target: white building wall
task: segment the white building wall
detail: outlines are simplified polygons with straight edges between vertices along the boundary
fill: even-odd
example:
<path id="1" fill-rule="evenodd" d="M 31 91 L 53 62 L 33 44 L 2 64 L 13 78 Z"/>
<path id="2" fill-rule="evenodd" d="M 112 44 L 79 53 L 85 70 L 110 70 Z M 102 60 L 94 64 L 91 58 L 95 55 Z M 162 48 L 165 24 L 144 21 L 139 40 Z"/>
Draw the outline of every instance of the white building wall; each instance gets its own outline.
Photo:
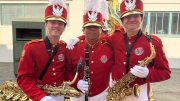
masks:
<path id="1" fill-rule="evenodd" d="M 83 1 L 85 0 L 79 0 L 82 2 L 79 2 L 75 0 L 71 1 L 69 1 L 69 24 L 66 29 L 64 34 L 63 34 L 61 39 L 67 42 L 70 38 L 75 37 L 76 37 L 82 34 L 82 29 L 83 19 L 82 21 L 83 17 L 84 3 Z"/>
<path id="2" fill-rule="evenodd" d="M 67 42 L 70 38 L 75 37 L 76 37 L 82 34 L 82 20 L 83 10 L 84 0 L 79 0 L 82 2 L 80 2 L 76 0 L 71 0 L 73 1 L 68 1 L 69 3 L 69 24 L 66 29 L 66 30 L 62 36 L 61 39 Z M 12 27 L 10 26 L 0 26 L 0 62 L 13 62 L 13 49 L 12 42 Z M 163 40 L 164 48 L 165 52 L 170 62 L 171 67 L 173 67 L 177 68 L 180 64 L 180 53 L 178 52 L 180 49 L 180 45 L 178 45 L 180 42 L 180 36 L 179 38 L 163 37 L 159 37 Z M 180 9 L 180 0 L 144 0 L 145 3 L 144 8 L 145 11 L 179 11 Z M 171 61 L 172 60 L 174 61 Z"/>
<path id="3" fill-rule="evenodd" d="M 0 26 L 0 62 L 13 62 L 13 49 L 12 38 L 13 40 L 12 35 L 12 27 L 10 26 L 2 26 L 4 27 Z"/>

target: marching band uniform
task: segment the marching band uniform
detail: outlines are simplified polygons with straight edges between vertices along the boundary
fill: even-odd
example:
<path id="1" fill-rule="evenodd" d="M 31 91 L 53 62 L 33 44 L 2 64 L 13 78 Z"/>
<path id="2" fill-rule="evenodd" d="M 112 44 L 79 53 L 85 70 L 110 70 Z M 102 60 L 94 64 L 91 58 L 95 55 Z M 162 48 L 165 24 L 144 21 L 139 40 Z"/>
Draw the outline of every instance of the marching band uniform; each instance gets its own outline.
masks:
<path id="1" fill-rule="evenodd" d="M 33 101 L 64 101 L 64 96 L 56 96 L 48 95 L 42 90 L 37 86 L 40 85 L 45 85 L 58 86 L 63 83 L 64 79 L 65 67 L 66 57 L 65 59 L 66 46 L 65 42 L 61 41 L 55 44 L 57 45 L 50 43 L 49 45 L 51 48 L 50 55 L 48 53 L 46 48 L 45 41 L 41 39 L 42 40 L 34 40 L 26 43 L 24 46 L 20 59 L 18 71 L 17 82 L 19 86 L 28 97 Z M 64 7 L 59 4 L 50 4 L 46 7 L 45 12 L 45 21 L 49 21 L 51 20 L 65 23 L 66 24 L 67 15 L 67 11 Z M 42 79 L 39 79 L 39 78 L 46 66 L 50 56 L 53 56 L 52 55 L 55 50 L 55 45 L 57 48 L 57 52 L 54 56 L 51 63 L 50 64 Z"/>
<path id="2" fill-rule="evenodd" d="M 154 45 L 156 53 L 156 57 L 154 58 L 152 62 L 151 62 L 147 65 L 148 69 L 148 73 L 149 72 L 146 78 L 139 78 L 135 79 L 135 81 L 130 84 L 131 88 L 134 84 L 136 84 L 140 85 L 140 94 L 139 98 L 133 96 L 129 96 L 122 101 L 148 101 L 149 99 L 149 97 L 150 83 L 157 82 L 158 82 L 169 79 L 170 77 L 170 71 L 167 59 L 163 50 L 163 47 L 161 39 L 156 36 L 151 34 L 152 44 Z M 124 30 L 119 30 L 121 31 L 117 31 L 110 36 L 111 40 L 111 44 L 114 49 L 115 60 L 115 64 L 113 68 L 112 75 L 113 82 L 114 81 L 116 81 L 120 79 L 127 73 L 126 70 L 126 64 L 127 54 L 125 38 L 125 34 Z M 134 44 L 130 53 L 128 68 L 127 67 L 128 72 L 132 70 L 131 69 L 132 67 L 138 64 L 138 61 L 141 61 L 147 57 L 150 56 L 151 52 L 149 43 L 145 34 L 146 33 L 142 33 L 142 35 L 135 41 L 137 35 L 130 37 L 127 38 L 128 42 L 127 44 L 130 46 L 133 44 Z M 136 6 L 132 9 L 130 10 L 126 9 L 128 8 L 126 4 L 128 2 L 124 2 L 127 0 L 124 0 L 123 1 L 120 6 L 120 9 L 121 19 L 129 15 L 138 14 L 142 14 L 143 16 L 143 4 L 141 0 L 132 0 L 128 0 L 130 2 L 132 1 L 132 3 L 135 2 L 134 6 Z"/>
<path id="3" fill-rule="evenodd" d="M 90 45 L 87 40 L 83 40 L 80 40 L 75 46 L 73 50 L 68 50 L 67 53 L 67 68 L 69 72 L 70 73 L 66 73 L 68 77 L 72 79 L 74 76 L 76 72 L 77 63 L 81 57 L 83 62 L 83 67 L 82 67 L 78 76 L 77 82 L 74 85 L 74 87 L 79 89 L 78 86 L 79 81 L 83 79 L 84 75 L 85 58 L 85 54 L 84 50 L 86 47 L 86 45 L 88 45 L 89 55 L 89 84 L 88 97 L 89 101 L 106 101 L 107 89 L 109 85 L 110 76 L 111 70 L 113 66 L 114 62 L 114 57 L 112 49 L 108 42 L 104 39 L 99 39 L 94 45 Z M 93 11 L 89 11 L 83 15 L 83 23 L 84 23 L 83 27 L 94 26 L 101 26 L 103 25 L 102 20 L 102 14 L 99 12 L 97 12 L 97 16 L 94 17 L 98 18 L 94 21 L 90 21 L 89 18 L 90 20 L 89 16 L 94 13 Z M 85 97 L 83 92 L 79 98 L 70 97 L 71 101 L 85 101 Z M 69 75 L 72 73 L 73 76 Z"/>
<path id="4" fill-rule="evenodd" d="M 156 56 L 151 63 L 147 66 L 149 70 L 149 74 L 147 78 L 146 79 L 138 78 L 131 84 L 131 86 L 135 84 L 144 85 L 142 84 L 147 84 L 148 90 L 145 86 L 141 91 L 144 91 L 149 93 L 150 87 L 149 83 L 157 82 L 171 78 L 170 77 L 170 72 L 167 59 L 163 50 L 163 47 L 162 42 L 157 36 L 153 35 L 151 35 L 152 39 L 152 44 L 154 45 L 156 52 Z M 123 77 L 126 73 L 125 67 L 126 61 L 126 50 L 124 41 L 124 37 L 122 33 L 121 32 L 117 32 L 113 34 L 112 35 L 112 47 L 114 47 L 115 63 L 112 73 L 112 78 L 115 82 L 116 81 Z M 129 66 L 128 70 L 129 72 L 131 67 L 132 68 L 133 66 L 138 64 L 138 61 L 140 61 L 144 59 L 151 54 L 149 43 L 147 40 L 145 35 L 143 33 L 142 35 L 135 44 L 131 52 Z M 131 44 L 134 42 L 135 36 L 134 36 L 129 39 L 129 44 Z M 143 90 L 146 89 L 147 89 L 147 91 Z M 149 96 L 148 94 L 147 96 Z"/>
<path id="5" fill-rule="evenodd" d="M 56 86 L 60 85 L 64 80 L 64 76 L 65 68 L 64 69 L 65 63 L 65 47 L 66 47 L 65 43 L 61 41 L 58 45 L 58 51 L 54 57 L 52 62 L 42 80 L 40 81 L 39 82 L 38 78 L 43 70 L 49 58 L 48 54 L 47 53 L 45 45 L 43 40 L 35 40 L 25 44 L 20 60 L 19 64 L 17 82 L 18 84 L 25 93 L 34 101 L 40 101 L 40 99 L 47 95 L 41 89 L 37 87 L 37 84 L 42 85 L 47 85 L 45 84 Z M 52 49 L 55 47 L 51 44 Z"/>
<path id="6" fill-rule="evenodd" d="M 113 56 L 112 49 L 109 45 L 105 40 L 102 40 L 98 42 L 93 46 L 90 46 L 89 44 L 89 70 L 90 76 L 89 74 L 90 80 L 90 86 L 89 93 L 90 99 L 92 99 L 91 97 L 97 96 L 103 92 L 104 93 L 103 96 L 107 96 L 106 95 L 105 91 L 109 85 L 109 78 L 111 70 L 113 63 Z M 75 75 L 77 64 L 81 56 L 82 58 L 82 60 L 85 61 L 84 57 L 85 57 L 84 51 L 86 43 L 86 41 L 82 40 L 80 42 L 76 44 L 74 49 L 67 52 L 70 55 L 67 55 L 67 61 L 69 61 L 71 62 L 66 65 L 70 68 L 67 69 L 72 72 Z M 78 78 L 77 82 L 78 81 L 84 77 L 84 68 L 82 67 L 79 74 Z M 78 101 L 84 101 L 84 97 L 81 97 L 82 100 L 76 100 Z M 78 84 L 74 84 L 75 88 L 77 88 L 76 85 Z M 96 98 L 94 100 L 89 100 L 92 101 L 99 101 L 97 100 L 95 100 Z M 69 73 L 66 74 L 69 76 L 70 76 Z M 99 100 L 101 101 L 107 101 L 105 100 Z M 75 76 L 70 77 L 72 78 Z M 75 100 L 71 100 L 74 101 L 76 101 Z M 85 64 L 84 62 L 83 64 Z"/>

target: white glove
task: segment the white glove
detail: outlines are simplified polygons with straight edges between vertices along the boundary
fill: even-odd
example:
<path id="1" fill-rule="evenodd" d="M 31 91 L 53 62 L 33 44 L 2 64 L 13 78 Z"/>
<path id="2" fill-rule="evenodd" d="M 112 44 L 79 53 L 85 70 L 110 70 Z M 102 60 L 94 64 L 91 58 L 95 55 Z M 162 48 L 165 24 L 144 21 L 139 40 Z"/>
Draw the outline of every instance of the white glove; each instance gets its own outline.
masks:
<path id="1" fill-rule="evenodd" d="M 83 80 L 79 80 L 77 84 L 77 88 L 80 90 L 84 93 L 88 91 L 89 87 L 88 82 Z"/>
<path id="2" fill-rule="evenodd" d="M 112 87 L 118 82 L 116 80 L 110 80 L 110 87 Z"/>
<path id="3" fill-rule="evenodd" d="M 146 78 L 147 77 L 149 73 L 149 68 L 148 70 L 147 66 L 143 67 L 136 65 L 132 68 L 131 67 L 131 71 L 130 72 L 134 75 L 140 78 Z"/>
<path id="4" fill-rule="evenodd" d="M 46 96 L 44 97 L 39 101 L 56 101 L 53 97 L 49 96 Z"/>
<path id="5" fill-rule="evenodd" d="M 68 50 L 73 50 L 74 49 L 74 45 L 78 42 L 79 42 L 79 38 L 75 37 L 77 38 L 74 38 L 70 39 L 68 43 L 67 44 L 66 48 L 70 49 Z"/>

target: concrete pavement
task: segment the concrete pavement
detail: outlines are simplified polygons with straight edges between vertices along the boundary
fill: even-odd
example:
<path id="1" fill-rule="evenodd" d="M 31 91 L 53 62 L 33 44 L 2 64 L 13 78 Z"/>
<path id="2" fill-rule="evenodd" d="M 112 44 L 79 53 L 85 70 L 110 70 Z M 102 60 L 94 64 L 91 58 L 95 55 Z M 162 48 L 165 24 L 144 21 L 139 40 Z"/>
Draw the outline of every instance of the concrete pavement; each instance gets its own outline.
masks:
<path id="1" fill-rule="evenodd" d="M 153 97 L 155 100 L 153 101 L 180 101 L 180 69 L 174 68 L 170 70 L 172 71 L 172 75 L 171 73 L 171 79 L 170 79 L 166 81 L 161 82 L 152 84 L 153 92 Z M 15 80 L 16 78 L 15 79 L 13 68 L 14 70 L 13 63 L 0 63 L 0 83 L 1 83 L 6 80 Z"/>

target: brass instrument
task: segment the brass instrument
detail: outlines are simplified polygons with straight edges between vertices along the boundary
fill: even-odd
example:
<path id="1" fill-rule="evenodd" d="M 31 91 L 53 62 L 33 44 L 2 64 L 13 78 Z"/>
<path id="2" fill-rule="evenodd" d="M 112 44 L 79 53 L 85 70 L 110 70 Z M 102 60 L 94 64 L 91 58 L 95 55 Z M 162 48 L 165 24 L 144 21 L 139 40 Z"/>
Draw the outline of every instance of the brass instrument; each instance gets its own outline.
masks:
<path id="1" fill-rule="evenodd" d="M 0 85 L 0 91 L 1 97 L 0 95 L 1 99 L 3 99 L 5 101 L 31 101 L 28 97 L 20 88 L 15 82 L 11 81 L 5 81 L 4 83 Z M 70 96 L 79 97 L 80 95 L 80 93 L 75 89 L 69 86 L 68 82 L 64 82 L 62 85 L 58 86 L 44 85 L 46 86 L 39 85 L 39 89 L 40 87 L 46 94 L 51 95 L 63 95 Z"/>
<path id="2" fill-rule="evenodd" d="M 74 88 L 69 86 L 73 84 L 74 84 L 77 78 L 79 72 L 82 66 L 82 58 L 80 58 L 77 65 L 76 73 L 72 81 L 70 82 L 64 82 L 59 86 L 53 86 L 49 85 L 41 86 L 42 85 L 39 86 L 42 90 L 46 92 L 46 94 L 53 95 L 64 95 L 70 97 L 79 97 L 80 96 L 80 92 L 79 92 Z"/>
<path id="3" fill-rule="evenodd" d="M 125 76 L 122 77 L 122 79 L 118 80 L 116 84 L 112 87 L 108 89 L 108 93 L 107 100 L 110 101 L 120 101 L 126 97 L 127 96 L 133 94 L 136 96 L 138 96 L 139 92 L 138 85 L 134 85 L 134 86 L 132 89 L 129 85 L 130 83 L 134 81 L 137 77 L 132 74 L 133 73 L 128 72 Z M 156 54 L 155 49 L 153 44 L 152 46 L 152 42 L 149 42 L 150 46 L 151 53 L 149 57 L 147 57 L 139 64 L 137 65 L 144 67 L 144 66 L 149 64 L 152 60 L 153 59 L 155 58 Z"/>
<path id="4" fill-rule="evenodd" d="M 74 88 L 69 86 L 71 85 L 76 81 L 79 71 L 82 66 L 82 60 L 80 57 L 80 59 L 77 66 L 76 74 L 74 78 L 71 82 L 64 82 L 59 86 L 53 86 L 49 85 L 41 86 L 43 85 L 38 85 L 38 87 L 44 91 L 47 95 L 55 95 L 55 96 L 59 95 L 63 95 L 73 97 L 78 97 L 80 96 L 80 92 L 79 92 Z M 30 97 L 29 99 L 28 97 L 21 89 L 17 84 L 16 82 L 10 81 L 6 81 L 0 85 L 0 101 L 31 101 Z"/>
<path id="5" fill-rule="evenodd" d="M 55 95 L 55 96 L 59 95 L 63 95 L 73 97 L 79 97 L 80 95 L 80 93 L 74 88 L 70 86 L 69 82 L 64 82 L 59 86 L 50 86 L 52 85 L 39 86 L 46 94 L 51 95 Z"/>
<path id="6" fill-rule="evenodd" d="M 15 82 L 11 81 L 6 81 L 0 85 L 0 94 L 1 96 L 0 97 L 2 101 L 31 101 L 23 92 L 18 86 Z"/>

